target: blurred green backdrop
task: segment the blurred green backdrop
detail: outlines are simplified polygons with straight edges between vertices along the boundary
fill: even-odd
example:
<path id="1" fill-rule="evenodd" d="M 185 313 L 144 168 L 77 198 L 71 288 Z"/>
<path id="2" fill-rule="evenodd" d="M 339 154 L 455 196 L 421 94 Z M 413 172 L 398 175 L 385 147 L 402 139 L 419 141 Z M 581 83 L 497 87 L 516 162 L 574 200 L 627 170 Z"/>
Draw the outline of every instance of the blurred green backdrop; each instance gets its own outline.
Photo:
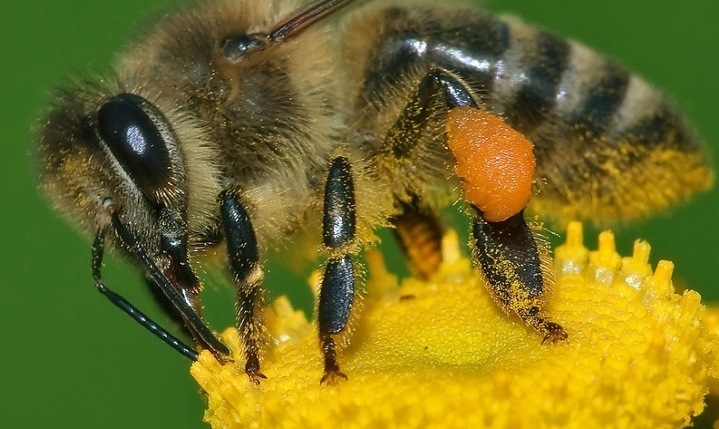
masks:
<path id="1" fill-rule="evenodd" d="M 33 2 L 4 1 L 0 6 L 0 114 L 0 205 L 0 225 L 3 242 L 0 260 L 0 322 L 6 332 L 0 358 L 4 396 L 0 402 L 0 426 L 7 428 L 202 428 L 203 398 L 187 372 L 188 363 L 109 305 L 93 288 L 89 268 L 89 239 L 78 236 L 37 194 L 31 158 L 34 123 L 48 100 L 48 91 L 75 73 L 106 71 L 115 51 L 142 27 L 181 0 L 70 0 L 62 1 L 40 0 Z M 637 0 L 580 1 L 576 0 L 495 0 L 484 3 L 489 9 L 513 14 L 604 51 L 664 89 L 684 109 L 715 154 L 719 145 L 719 25 L 719 1 L 695 0 L 682 5 L 674 0 L 659 0 L 649 3 Z M 678 209 L 647 222 L 618 230 L 621 251 L 627 253 L 635 236 L 648 239 L 653 246 L 652 263 L 663 257 L 676 261 L 676 276 L 709 299 L 719 300 L 717 284 L 719 227 L 714 219 L 719 206 L 719 192 L 713 191 Z M 160 320 L 167 322 L 130 266 L 110 257 L 104 272 L 109 284 Z M 219 313 L 212 320 L 230 324 L 232 291 L 214 290 L 207 306 Z M 297 288 L 306 288 L 301 278 L 289 282 L 277 281 L 282 265 L 276 261 L 270 268 L 274 284 L 298 283 Z"/>

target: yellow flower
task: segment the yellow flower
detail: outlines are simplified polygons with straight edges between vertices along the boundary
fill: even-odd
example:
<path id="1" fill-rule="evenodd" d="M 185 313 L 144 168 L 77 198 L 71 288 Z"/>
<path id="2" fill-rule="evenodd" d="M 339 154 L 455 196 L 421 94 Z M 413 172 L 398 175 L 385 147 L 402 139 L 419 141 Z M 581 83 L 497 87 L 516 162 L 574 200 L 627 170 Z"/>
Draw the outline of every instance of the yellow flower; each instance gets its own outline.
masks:
<path id="1" fill-rule="evenodd" d="M 368 292 L 354 326 L 351 343 L 340 352 L 340 363 L 349 380 L 321 386 L 322 364 L 315 327 L 283 297 L 267 309 L 265 318 L 271 343 L 264 352 L 263 371 L 269 378 L 257 386 L 250 382 L 240 365 L 221 365 L 206 351 L 190 370 L 206 393 L 209 405 L 204 418 L 215 428 L 265 427 L 270 428 L 481 428 L 555 428 L 559 427 L 682 428 L 704 409 L 704 397 L 717 379 L 719 340 L 717 325 L 706 322 L 699 294 L 690 290 L 677 295 L 671 283 L 672 262 L 661 261 L 653 272 L 648 264 L 649 244 L 637 241 L 632 257 L 622 258 L 616 253 L 612 233 L 601 233 L 597 252 L 583 247 L 581 225 L 573 222 L 568 229 L 567 242 L 555 250 L 555 284 L 547 299 L 546 312 L 570 334 L 567 342 L 543 345 L 541 335 L 498 310 L 467 258 L 460 257 L 456 237 L 450 234 L 445 242 L 445 264 L 427 284 L 411 278 L 398 285 L 397 278 L 386 272 L 380 255 L 370 254 Z M 239 345 L 233 328 L 222 336 L 239 357 Z"/>

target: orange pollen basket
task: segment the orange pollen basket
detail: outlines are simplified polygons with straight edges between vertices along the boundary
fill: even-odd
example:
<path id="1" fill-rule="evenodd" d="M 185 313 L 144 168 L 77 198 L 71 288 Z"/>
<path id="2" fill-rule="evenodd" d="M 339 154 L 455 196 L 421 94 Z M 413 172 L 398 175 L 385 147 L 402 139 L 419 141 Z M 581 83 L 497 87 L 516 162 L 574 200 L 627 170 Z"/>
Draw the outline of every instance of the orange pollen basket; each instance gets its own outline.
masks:
<path id="1" fill-rule="evenodd" d="M 536 160 L 533 151 L 533 145 L 525 136 L 508 125 L 502 119 L 483 110 L 474 108 L 462 107 L 450 110 L 447 120 L 448 145 L 456 160 L 455 170 L 460 180 L 465 199 L 482 211 L 485 219 L 492 222 L 502 221 L 520 212 L 527 204 L 531 195 Z"/>

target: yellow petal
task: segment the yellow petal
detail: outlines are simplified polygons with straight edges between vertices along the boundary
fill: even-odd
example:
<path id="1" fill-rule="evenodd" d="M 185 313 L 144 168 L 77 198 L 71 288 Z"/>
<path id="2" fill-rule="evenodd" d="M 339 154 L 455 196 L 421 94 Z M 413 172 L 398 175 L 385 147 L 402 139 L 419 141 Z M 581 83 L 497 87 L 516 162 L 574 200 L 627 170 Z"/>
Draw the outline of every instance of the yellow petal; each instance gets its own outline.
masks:
<path id="1" fill-rule="evenodd" d="M 398 285 L 396 277 L 386 272 L 380 255 L 370 254 L 368 294 L 356 319 L 350 344 L 340 352 L 340 365 L 350 380 L 321 386 L 322 364 L 315 327 L 283 297 L 267 309 L 265 318 L 271 343 L 263 352 L 262 372 L 268 376 L 258 387 L 251 383 L 240 364 L 221 365 L 205 351 L 190 370 L 206 394 L 209 403 L 205 418 L 214 428 L 366 428 L 389 427 L 414 428 L 555 428 L 559 427 L 682 428 L 704 409 L 704 398 L 719 373 L 719 329 L 704 320 L 705 310 L 698 293 L 689 290 L 677 295 L 671 283 L 672 262 L 661 261 L 653 272 L 648 264 L 649 244 L 637 241 L 633 257 L 621 258 L 615 251 L 611 233 L 601 233 L 598 251 L 589 252 L 582 243 L 581 224 L 570 224 L 566 244 L 555 249 L 555 285 L 547 297 L 546 313 L 568 331 L 568 342 L 541 345 L 542 337 L 515 318 L 506 316 L 494 303 L 468 260 L 459 256 L 457 239 L 451 234 L 445 244 L 445 264 L 427 284 L 411 278 Z M 235 330 L 230 328 L 222 336 L 242 362 Z"/>

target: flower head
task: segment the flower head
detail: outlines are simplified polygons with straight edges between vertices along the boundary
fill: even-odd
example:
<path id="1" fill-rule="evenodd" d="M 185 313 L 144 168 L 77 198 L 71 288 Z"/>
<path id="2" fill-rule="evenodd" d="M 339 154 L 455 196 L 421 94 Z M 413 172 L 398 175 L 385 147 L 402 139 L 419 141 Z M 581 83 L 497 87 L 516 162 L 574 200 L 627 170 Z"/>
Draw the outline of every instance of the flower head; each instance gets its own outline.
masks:
<path id="1" fill-rule="evenodd" d="M 400 286 L 396 277 L 386 272 L 380 254 L 370 254 L 368 292 L 354 327 L 351 343 L 339 352 L 343 369 L 350 379 L 331 385 L 319 385 L 323 367 L 315 327 L 283 297 L 266 310 L 265 318 L 271 342 L 264 354 L 263 371 L 269 378 L 256 387 L 244 373 L 241 365 L 221 365 L 206 351 L 190 370 L 208 396 L 206 419 L 215 428 L 267 427 L 272 428 L 371 428 L 378 427 L 439 428 L 497 427 L 517 428 L 574 427 L 665 428 L 685 427 L 704 407 L 704 398 L 719 373 L 719 338 L 716 327 L 704 321 L 704 308 L 697 293 L 689 290 L 677 295 L 671 283 L 672 263 L 662 260 L 652 272 L 648 263 L 649 244 L 637 241 L 632 257 L 619 257 L 610 232 L 600 234 L 598 251 L 587 251 L 582 242 L 581 224 L 572 223 L 568 230 L 566 243 L 555 250 L 555 284 L 548 295 L 546 310 L 569 333 L 569 341 L 543 345 L 541 336 L 514 317 L 507 317 L 494 303 L 468 260 L 460 256 L 455 235 L 449 235 L 444 246 L 445 260 L 439 272 L 427 282 L 407 278 Z M 239 357 L 240 347 L 233 328 L 222 336 Z"/>

